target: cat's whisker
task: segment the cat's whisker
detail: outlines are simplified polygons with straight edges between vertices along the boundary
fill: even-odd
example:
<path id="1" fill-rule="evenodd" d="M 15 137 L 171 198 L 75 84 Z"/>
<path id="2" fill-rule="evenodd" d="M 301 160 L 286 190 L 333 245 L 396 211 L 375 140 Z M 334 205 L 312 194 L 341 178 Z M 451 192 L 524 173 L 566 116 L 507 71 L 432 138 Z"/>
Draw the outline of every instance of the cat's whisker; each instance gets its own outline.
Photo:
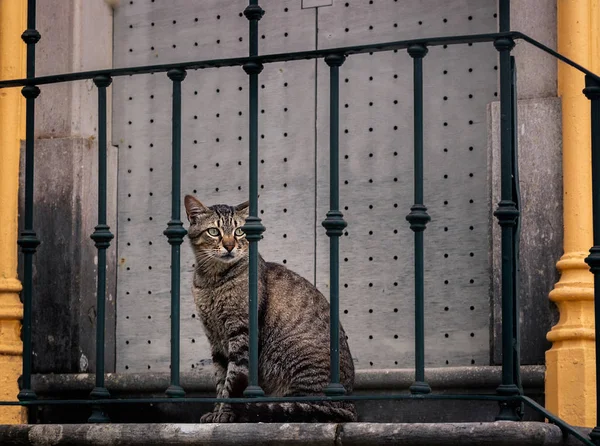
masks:
<path id="1" fill-rule="evenodd" d="M 214 256 L 204 253 L 201 254 L 203 255 L 197 255 L 196 258 L 196 268 L 198 269 L 203 267 L 210 263 L 214 260 Z"/>

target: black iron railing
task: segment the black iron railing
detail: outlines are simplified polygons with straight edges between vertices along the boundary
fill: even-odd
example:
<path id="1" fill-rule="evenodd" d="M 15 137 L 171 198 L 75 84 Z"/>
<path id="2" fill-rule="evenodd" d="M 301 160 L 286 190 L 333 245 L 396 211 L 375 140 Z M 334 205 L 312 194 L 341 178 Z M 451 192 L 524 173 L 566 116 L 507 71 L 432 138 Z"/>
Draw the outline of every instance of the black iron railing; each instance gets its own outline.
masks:
<path id="1" fill-rule="evenodd" d="M 426 207 L 423 203 L 424 199 L 423 150 L 423 59 L 427 52 L 427 46 L 420 44 L 408 46 L 408 52 L 414 62 L 414 192 L 414 200 L 415 204 L 411 207 L 411 211 L 406 218 L 410 224 L 410 228 L 414 231 L 415 271 L 415 358 L 416 362 L 415 369 L 415 382 L 410 388 L 410 392 L 426 394 L 432 391 L 425 379 L 424 370 L 425 357 L 424 332 L 424 232 L 426 225 L 430 220 Z"/>
<path id="2" fill-rule="evenodd" d="M 94 77 L 94 82 L 98 89 L 98 154 L 99 158 L 98 169 L 98 223 L 91 237 L 94 241 L 98 251 L 97 286 L 96 346 L 96 380 L 94 389 L 90 392 L 90 399 L 105 399 L 110 397 L 110 392 L 105 388 L 104 375 L 105 305 L 106 301 L 106 267 L 107 263 L 106 252 L 114 236 L 107 224 L 107 106 L 106 88 L 112 83 L 111 77 L 104 75 Z M 106 422 L 108 419 L 100 406 L 95 406 L 89 422 Z"/>
<path id="3" fill-rule="evenodd" d="M 329 49 L 258 56 L 258 23 L 264 12 L 256 0 L 251 0 L 244 13 L 249 21 L 250 44 L 248 57 L 196 61 L 181 63 L 101 70 L 35 77 L 35 45 L 41 37 L 35 29 L 36 0 L 28 0 L 28 29 L 21 35 L 27 46 L 27 79 L 0 81 L 0 88 L 21 87 L 26 101 L 25 192 L 25 212 L 24 227 L 18 242 L 24 256 L 23 295 L 24 312 L 23 327 L 23 366 L 22 389 L 16 402 L 0 402 L 0 405 L 89 405 L 92 410 L 89 422 L 108 422 L 105 407 L 115 404 L 225 402 L 231 403 L 281 401 L 397 400 L 413 399 L 497 401 L 501 407 L 497 420 L 521 420 L 521 405 L 527 405 L 584 443 L 600 445 L 600 426 L 594 429 L 591 436 L 594 443 L 523 394 L 520 388 L 517 281 L 519 201 L 516 155 L 516 76 L 511 51 L 517 38 L 527 42 L 587 75 L 585 93 L 592 105 L 592 145 L 594 221 L 594 246 L 586 260 L 595 276 L 595 321 L 600 325 L 600 77 L 524 34 L 510 31 L 509 0 L 499 0 L 499 33 L 417 39 Z M 495 213 L 502 230 L 502 382 L 495 395 L 454 395 L 433 393 L 426 379 L 424 364 L 424 271 L 423 238 L 429 216 L 423 200 L 423 61 L 430 46 L 491 42 L 500 55 L 501 157 L 501 200 Z M 368 395 L 348 396 L 339 380 L 339 239 L 346 224 L 339 209 L 339 72 L 345 59 L 353 54 L 406 50 L 414 62 L 414 203 L 407 218 L 414 233 L 415 247 L 415 381 L 407 394 Z M 281 398 L 265 397 L 258 381 L 258 243 L 265 229 L 258 214 L 258 77 L 265 63 L 323 58 L 330 69 L 330 209 L 323 223 L 330 240 L 330 318 L 331 322 L 330 351 L 330 382 L 322 396 Z M 179 380 L 180 246 L 186 233 L 180 218 L 181 174 L 181 86 L 187 70 L 240 66 L 249 76 L 249 170 L 250 214 L 243 228 L 250 243 L 249 282 L 249 384 L 242 398 L 187 398 Z M 106 184 L 107 180 L 106 145 L 106 89 L 114 77 L 144 73 L 166 73 L 173 83 L 172 138 L 172 216 L 164 232 L 171 247 L 171 381 L 162 398 L 112 398 L 104 384 L 104 323 L 106 250 L 113 236 L 106 222 Z M 96 382 L 88 400 L 38 400 L 31 386 L 31 309 L 36 303 L 33 295 L 32 262 L 39 240 L 34 229 L 34 120 L 35 100 L 40 92 L 39 86 L 92 78 L 98 90 L 98 152 L 99 156 L 98 207 L 98 223 L 92 236 L 98 250 L 97 328 L 96 343 Z M 596 351 L 600 353 L 600 338 L 596 338 Z M 597 370 L 600 366 L 600 354 L 597 358 Z M 596 385 L 600 388 L 600 374 Z"/>
<path id="4" fill-rule="evenodd" d="M 246 233 L 246 237 L 249 242 L 249 374 L 248 385 L 244 392 L 245 397 L 264 397 L 264 391 L 260 388 L 258 380 L 258 328 L 258 265 L 259 261 L 258 244 L 265 229 L 258 214 L 258 77 L 263 68 L 263 62 L 250 60 L 243 64 L 243 68 L 249 77 L 249 190 L 250 196 L 249 215 L 242 229 Z M 249 22 L 249 56 L 254 57 L 258 55 L 258 21 L 262 18 L 264 11 L 258 4 L 258 0 L 251 0 L 244 13 Z"/>
<path id="5" fill-rule="evenodd" d="M 180 374 L 180 247 L 187 232 L 184 228 L 181 219 L 181 175 L 172 175 L 172 215 L 167 228 L 164 232 L 171 247 L 171 383 L 165 394 L 170 397 L 182 397 L 186 394 L 179 382 Z M 172 108 L 172 165 L 174 170 L 180 171 L 181 167 L 181 84 L 186 76 L 186 70 L 175 68 L 166 73 L 173 83 Z"/>

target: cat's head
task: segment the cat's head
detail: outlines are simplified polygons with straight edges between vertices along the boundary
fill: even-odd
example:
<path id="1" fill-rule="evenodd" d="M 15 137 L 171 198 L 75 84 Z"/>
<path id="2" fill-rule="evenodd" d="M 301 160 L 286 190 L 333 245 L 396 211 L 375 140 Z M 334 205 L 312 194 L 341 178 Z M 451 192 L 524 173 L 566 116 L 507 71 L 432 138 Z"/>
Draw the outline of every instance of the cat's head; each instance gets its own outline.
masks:
<path id="1" fill-rule="evenodd" d="M 196 259 L 197 269 L 210 269 L 226 267 L 247 258 L 249 244 L 241 228 L 248 214 L 248 201 L 235 206 L 222 205 L 220 204 L 207 207 L 194 197 L 186 194 L 184 201 L 188 219 L 190 223 L 188 236 L 191 241 Z"/>

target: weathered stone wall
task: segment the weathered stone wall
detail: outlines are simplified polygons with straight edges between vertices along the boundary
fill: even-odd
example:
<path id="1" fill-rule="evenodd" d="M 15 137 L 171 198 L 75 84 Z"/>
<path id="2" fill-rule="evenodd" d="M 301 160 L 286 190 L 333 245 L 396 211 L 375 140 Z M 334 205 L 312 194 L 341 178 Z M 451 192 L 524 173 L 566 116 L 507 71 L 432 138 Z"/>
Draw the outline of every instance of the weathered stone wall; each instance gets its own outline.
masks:
<path id="1" fill-rule="evenodd" d="M 374 399 L 357 401 L 357 408 L 360 422 L 427 423 L 444 422 L 493 422 L 498 412 L 498 404 L 494 401 L 444 400 L 389 400 Z M 435 393 L 447 395 L 483 394 L 494 395 L 501 380 L 501 367 L 495 366 L 426 368 L 426 377 Z M 125 404 L 111 405 L 107 410 L 113 423 L 197 423 L 201 415 L 213 408 L 211 403 L 159 404 Z M 163 397 L 170 380 L 169 373 L 117 373 L 106 375 L 106 386 L 114 397 Z M 357 370 L 354 395 L 364 396 L 407 393 L 409 387 L 414 381 L 414 370 L 401 369 Z M 33 388 L 41 398 L 86 398 L 94 383 L 94 374 L 47 375 L 33 376 Z M 40 406 L 32 419 L 35 423 L 84 423 L 89 415 L 90 407 L 80 406 Z M 187 397 L 213 397 L 215 392 L 214 375 L 211 366 L 204 366 L 181 374 L 181 385 L 186 389 Z M 527 395 L 543 405 L 544 366 L 524 366 L 521 371 L 523 385 Z M 530 421 L 542 421 L 544 417 L 527 408 L 524 419 Z"/>
<path id="2" fill-rule="evenodd" d="M 97 93 L 92 80 L 41 86 L 41 93 L 36 103 L 34 227 L 41 242 L 34 260 L 33 333 L 33 370 L 39 372 L 75 372 L 93 370 L 95 359 L 95 337 L 96 249 L 90 236 L 97 222 Z M 36 48 L 36 75 L 42 75 L 112 67 L 112 9 L 103 1 L 58 2 L 51 0 L 38 0 L 37 5 L 37 27 L 42 37 Z M 114 329 L 115 253 L 114 244 L 108 252 L 108 280 L 106 366 L 109 371 L 114 368 Z M 109 223 L 114 233 L 116 220 L 116 150 L 109 147 L 109 176 L 108 183 Z M 23 205 L 24 177 L 21 169 L 21 210 Z"/>

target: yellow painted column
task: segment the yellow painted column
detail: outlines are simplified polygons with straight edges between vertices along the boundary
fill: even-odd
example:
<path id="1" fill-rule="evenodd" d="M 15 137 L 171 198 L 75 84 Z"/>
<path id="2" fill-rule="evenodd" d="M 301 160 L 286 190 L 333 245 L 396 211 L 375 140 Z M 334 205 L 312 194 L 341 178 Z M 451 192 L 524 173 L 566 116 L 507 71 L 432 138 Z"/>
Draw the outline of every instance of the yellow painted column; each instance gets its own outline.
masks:
<path id="1" fill-rule="evenodd" d="M 21 284 L 17 277 L 17 232 L 20 144 L 24 134 L 24 100 L 18 88 L 0 90 L 0 400 L 15 400 L 19 391 L 17 381 L 22 371 L 22 357 L 21 324 L 23 311 L 19 296 Z M 25 76 L 25 46 L 19 37 L 26 27 L 26 0 L 21 0 L 0 1 L 0 79 L 21 78 Z M 24 408 L 0 406 L 0 424 L 26 423 L 26 412 Z"/>
<path id="2" fill-rule="evenodd" d="M 559 321 L 546 336 L 554 344 L 546 354 L 546 381 L 545 388 L 546 408 L 573 425 L 592 427 L 596 425 L 595 388 L 595 369 L 593 291 L 593 277 L 584 261 L 592 244 L 591 144 L 590 102 L 582 93 L 584 86 L 584 74 L 558 61 L 558 92 L 562 100 L 563 154 L 564 254 L 556 265 L 562 276 L 550 294 L 550 299 L 557 304 L 560 315 Z M 600 30 L 599 0 L 557 0 L 558 52 L 598 73 L 600 67 L 598 63 Z"/>

